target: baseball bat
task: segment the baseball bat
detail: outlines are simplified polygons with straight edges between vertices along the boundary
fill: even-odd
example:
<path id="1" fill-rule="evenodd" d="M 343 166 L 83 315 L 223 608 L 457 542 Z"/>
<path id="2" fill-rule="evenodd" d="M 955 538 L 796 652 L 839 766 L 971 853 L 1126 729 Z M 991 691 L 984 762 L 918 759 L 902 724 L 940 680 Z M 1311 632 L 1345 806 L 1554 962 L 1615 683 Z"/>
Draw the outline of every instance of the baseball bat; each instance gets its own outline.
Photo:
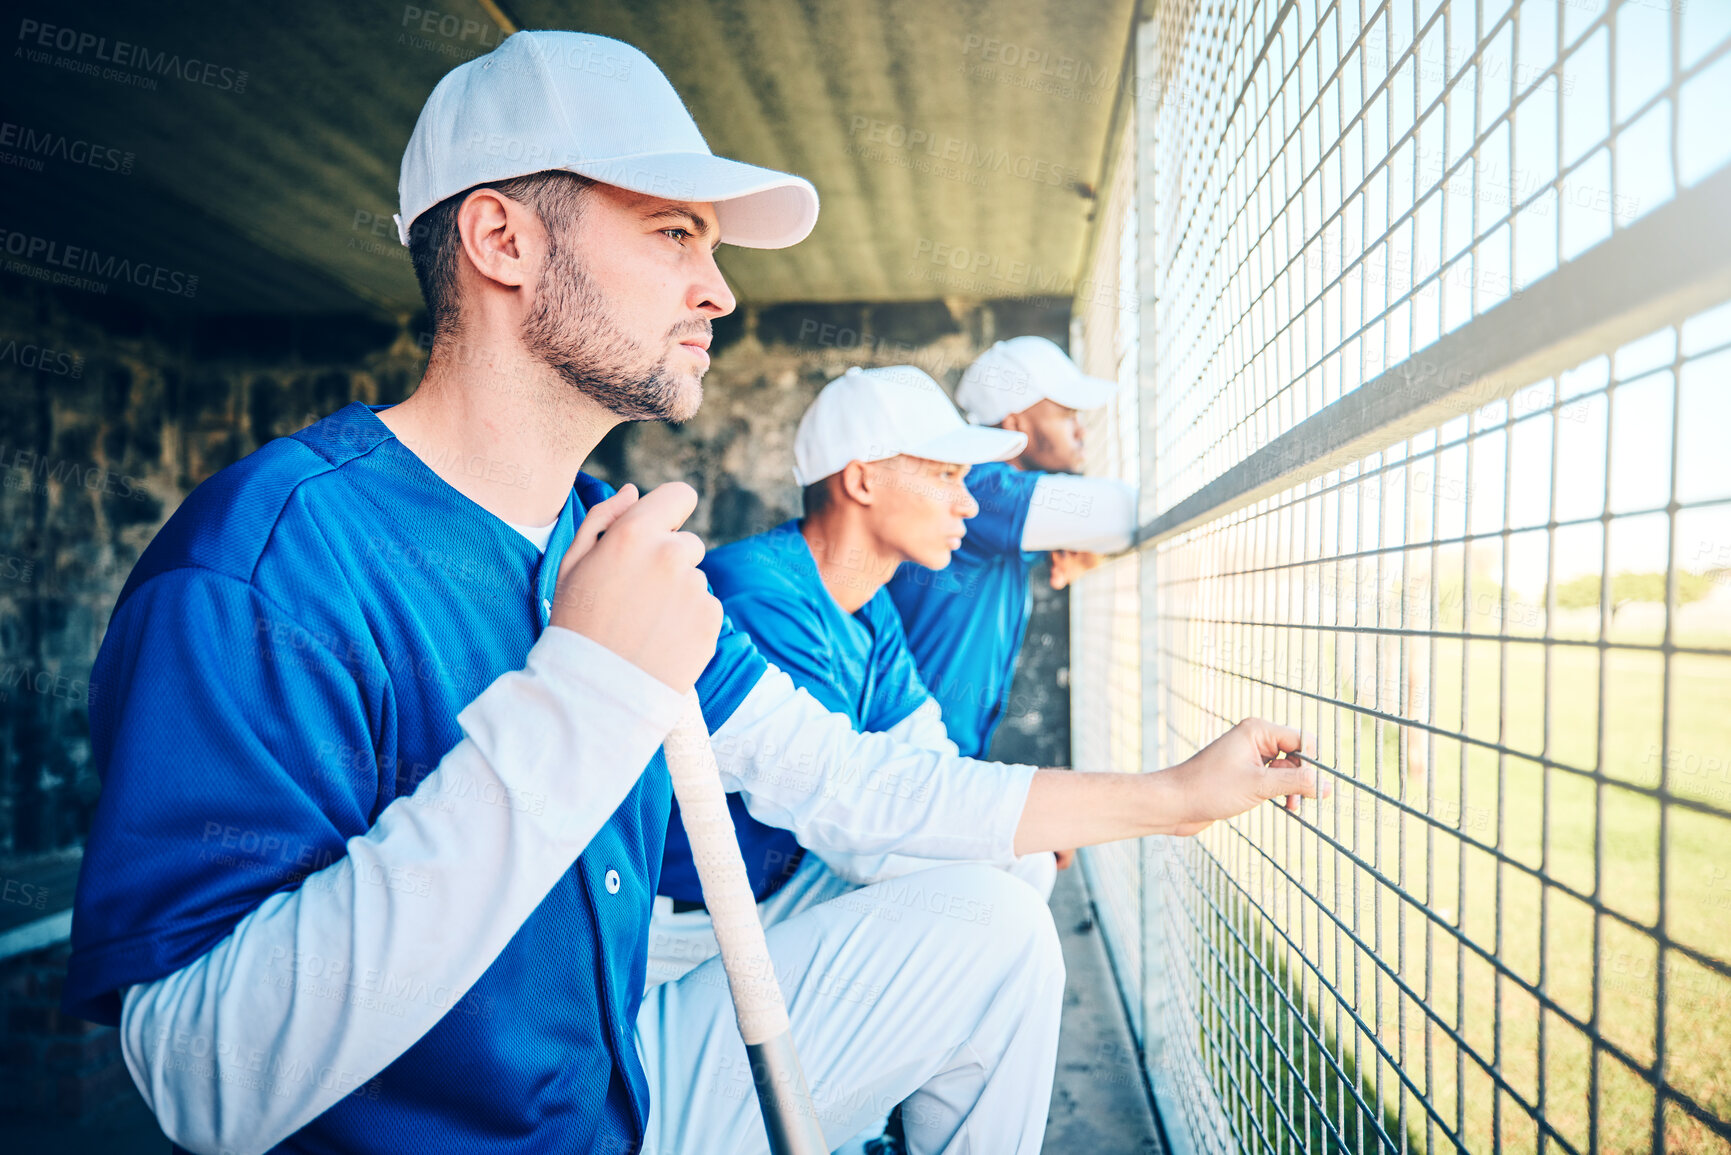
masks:
<path id="1" fill-rule="evenodd" d="M 792 1039 L 789 1017 L 766 942 L 696 692 L 688 695 L 684 713 L 663 746 L 706 907 L 710 915 L 773 1155 L 827 1155 L 828 1150 Z"/>

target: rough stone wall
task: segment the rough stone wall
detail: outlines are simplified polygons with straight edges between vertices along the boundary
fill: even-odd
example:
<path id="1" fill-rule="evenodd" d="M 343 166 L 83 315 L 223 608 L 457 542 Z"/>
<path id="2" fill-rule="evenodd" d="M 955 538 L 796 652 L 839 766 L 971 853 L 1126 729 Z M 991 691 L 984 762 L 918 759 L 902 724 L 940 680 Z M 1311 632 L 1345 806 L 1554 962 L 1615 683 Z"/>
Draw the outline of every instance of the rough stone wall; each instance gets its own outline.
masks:
<path id="1" fill-rule="evenodd" d="M 402 399 L 418 380 L 425 358 L 416 330 L 351 318 L 157 320 L 117 303 L 76 299 L 52 289 L 13 282 L 0 297 L 0 862 L 80 843 L 99 787 L 91 768 L 86 699 L 90 669 L 119 589 L 145 545 L 191 487 L 270 439 L 293 431 L 357 398 L 377 405 Z M 951 388 L 970 359 L 998 337 L 1036 333 L 1067 340 L 1068 302 L 1044 299 L 984 304 L 936 301 L 887 305 L 781 305 L 745 308 L 719 325 L 704 407 L 685 427 L 623 426 L 599 446 L 590 467 L 606 479 L 650 485 L 676 478 L 691 482 L 702 497 L 691 527 L 717 545 L 766 528 L 798 512 L 790 443 L 798 418 L 819 387 L 852 364 L 915 363 Z M 1058 676 L 1067 659 L 1066 598 L 1051 594 L 1036 575 L 1036 618 L 996 750 L 1000 756 L 1048 763 L 1068 760 L 1067 707 Z"/>
<path id="2" fill-rule="evenodd" d="M 91 667 L 121 585 L 146 544 L 192 486 L 272 438 L 292 431 L 357 397 L 378 403 L 402 398 L 418 379 L 420 361 L 412 343 L 391 326 L 345 318 L 172 323 L 153 320 L 122 305 L 74 300 L 48 289 L 12 283 L 0 300 L 0 859 L 61 848 L 82 841 L 99 787 L 91 768 L 86 698 Z"/>

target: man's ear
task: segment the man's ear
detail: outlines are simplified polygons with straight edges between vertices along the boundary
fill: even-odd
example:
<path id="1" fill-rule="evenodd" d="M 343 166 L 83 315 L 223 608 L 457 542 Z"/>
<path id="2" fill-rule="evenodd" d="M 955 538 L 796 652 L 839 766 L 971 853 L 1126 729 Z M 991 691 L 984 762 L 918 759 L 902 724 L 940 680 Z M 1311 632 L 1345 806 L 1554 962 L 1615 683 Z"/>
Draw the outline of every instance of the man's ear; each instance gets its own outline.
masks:
<path id="1" fill-rule="evenodd" d="M 849 462 L 840 475 L 841 489 L 849 499 L 862 506 L 870 506 L 875 503 L 876 489 L 876 479 L 869 464 L 857 460 Z"/>
<path id="2" fill-rule="evenodd" d="M 459 208 L 457 218 L 459 240 L 469 262 L 482 277 L 506 287 L 519 288 L 530 282 L 529 258 L 524 245 L 526 228 L 539 228 L 539 220 L 529 207 L 489 187 L 472 193 Z"/>
<path id="3" fill-rule="evenodd" d="M 999 424 L 998 427 L 1007 431 L 1018 432 L 1031 435 L 1031 429 L 1026 417 L 1027 410 L 1007 415 Z"/>

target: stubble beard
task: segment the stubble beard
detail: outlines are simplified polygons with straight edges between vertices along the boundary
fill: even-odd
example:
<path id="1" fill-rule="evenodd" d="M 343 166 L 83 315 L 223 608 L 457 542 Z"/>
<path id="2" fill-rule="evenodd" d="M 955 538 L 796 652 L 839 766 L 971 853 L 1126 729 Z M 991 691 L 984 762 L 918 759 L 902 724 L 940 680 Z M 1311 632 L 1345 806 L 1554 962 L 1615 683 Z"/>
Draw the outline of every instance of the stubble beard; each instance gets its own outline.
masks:
<path id="1" fill-rule="evenodd" d="M 528 353 L 552 369 L 561 379 L 625 421 L 686 421 L 696 413 L 701 400 L 701 377 L 694 375 L 687 381 L 669 367 L 667 353 L 656 361 L 616 323 L 599 289 L 580 264 L 571 248 L 550 235 L 548 258 L 534 305 L 523 321 L 522 338 Z M 710 333 L 709 321 L 701 319 L 677 325 L 668 338 Z"/>

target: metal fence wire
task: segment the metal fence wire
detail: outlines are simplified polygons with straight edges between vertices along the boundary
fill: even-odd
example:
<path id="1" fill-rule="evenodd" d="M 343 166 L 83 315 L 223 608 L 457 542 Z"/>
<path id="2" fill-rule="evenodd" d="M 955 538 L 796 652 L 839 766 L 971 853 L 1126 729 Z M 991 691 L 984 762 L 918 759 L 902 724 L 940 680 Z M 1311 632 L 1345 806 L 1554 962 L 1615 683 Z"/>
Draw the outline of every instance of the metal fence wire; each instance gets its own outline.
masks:
<path id="1" fill-rule="evenodd" d="M 1176 1151 L 1731 1151 L 1731 618 L 1731 223 L 1731 1 L 1581 0 L 1200 3 L 1157 4 L 1138 34 L 1136 101 L 1119 167 L 1131 187 L 1097 237 L 1094 268 L 1117 261 L 1140 304 L 1135 317 L 1079 301 L 1077 344 L 1092 371 L 1136 381 L 1138 397 L 1096 419 L 1097 467 L 1140 478 L 1144 524 L 1137 549 L 1087 576 L 1072 593 L 1074 761 L 1135 772 L 1177 763 L 1244 716 L 1261 715 L 1314 733 L 1335 794 L 1295 815 L 1271 805 L 1192 838 L 1086 851 L 1083 861 L 1169 1142 Z"/>

